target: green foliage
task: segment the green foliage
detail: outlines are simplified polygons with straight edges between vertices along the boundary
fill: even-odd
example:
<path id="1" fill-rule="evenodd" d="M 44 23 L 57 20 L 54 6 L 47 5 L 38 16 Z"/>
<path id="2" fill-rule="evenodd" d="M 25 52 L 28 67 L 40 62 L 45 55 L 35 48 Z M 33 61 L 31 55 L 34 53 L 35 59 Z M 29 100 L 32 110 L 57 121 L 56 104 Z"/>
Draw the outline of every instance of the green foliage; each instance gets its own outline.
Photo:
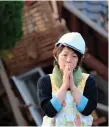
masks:
<path id="1" fill-rule="evenodd" d="M 21 37 L 23 33 L 22 28 L 22 16 L 24 4 L 24 1 L 0 1 L 0 50 L 6 50 L 12 48 L 16 45 L 16 43 Z"/>

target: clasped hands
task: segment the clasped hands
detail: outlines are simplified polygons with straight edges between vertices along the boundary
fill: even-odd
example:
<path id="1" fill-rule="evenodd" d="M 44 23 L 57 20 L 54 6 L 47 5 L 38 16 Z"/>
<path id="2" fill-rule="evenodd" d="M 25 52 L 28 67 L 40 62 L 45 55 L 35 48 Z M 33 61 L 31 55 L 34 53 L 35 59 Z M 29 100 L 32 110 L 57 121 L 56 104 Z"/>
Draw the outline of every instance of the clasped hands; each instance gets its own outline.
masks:
<path id="1" fill-rule="evenodd" d="M 74 98 L 74 102 L 75 100 L 76 104 L 79 104 L 81 96 L 81 93 L 77 87 L 75 86 L 73 78 L 73 73 L 72 72 L 73 70 L 70 65 L 66 65 L 66 66 L 63 72 L 63 84 L 62 84 L 64 88 L 65 86 L 66 92 L 69 87 L 71 91 Z M 66 105 L 64 100 L 63 102 L 63 106 L 65 106 Z"/>
<path id="2" fill-rule="evenodd" d="M 70 88 L 71 91 L 73 91 L 76 87 L 74 83 L 73 77 L 73 73 L 71 72 L 73 72 L 73 68 L 71 68 L 71 65 L 67 64 L 65 67 L 64 71 L 63 72 L 63 84 L 62 84 L 66 89 L 66 90 Z"/>

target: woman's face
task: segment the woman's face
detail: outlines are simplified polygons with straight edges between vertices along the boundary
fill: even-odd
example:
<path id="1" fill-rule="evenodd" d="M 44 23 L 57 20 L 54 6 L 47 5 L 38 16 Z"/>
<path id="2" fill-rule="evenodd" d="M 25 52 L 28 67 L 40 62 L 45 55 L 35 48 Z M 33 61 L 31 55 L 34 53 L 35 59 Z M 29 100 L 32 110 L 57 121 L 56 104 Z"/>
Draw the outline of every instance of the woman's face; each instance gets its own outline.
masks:
<path id="1" fill-rule="evenodd" d="M 60 53 L 58 57 L 58 63 L 61 71 L 63 72 L 66 66 L 70 66 L 72 70 L 76 67 L 78 62 L 78 58 L 77 54 L 74 54 L 76 53 L 72 50 L 66 47 L 64 47 L 62 51 Z"/>

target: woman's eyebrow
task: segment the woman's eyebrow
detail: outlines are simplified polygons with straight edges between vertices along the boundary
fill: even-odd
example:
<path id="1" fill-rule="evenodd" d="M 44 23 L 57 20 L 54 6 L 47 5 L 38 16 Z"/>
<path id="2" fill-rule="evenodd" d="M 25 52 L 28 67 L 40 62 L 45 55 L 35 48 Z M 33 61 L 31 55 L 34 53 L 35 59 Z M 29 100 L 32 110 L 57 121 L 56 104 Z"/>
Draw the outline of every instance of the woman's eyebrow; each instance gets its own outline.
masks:
<path id="1" fill-rule="evenodd" d="M 70 50 L 70 53 L 74 55 L 76 55 L 76 53 L 75 52 Z"/>
<path id="2" fill-rule="evenodd" d="M 74 55 L 76 55 L 76 53 L 71 53 Z"/>
<path id="3" fill-rule="evenodd" d="M 62 52 L 67 53 L 69 52 L 64 50 L 64 51 Z"/>

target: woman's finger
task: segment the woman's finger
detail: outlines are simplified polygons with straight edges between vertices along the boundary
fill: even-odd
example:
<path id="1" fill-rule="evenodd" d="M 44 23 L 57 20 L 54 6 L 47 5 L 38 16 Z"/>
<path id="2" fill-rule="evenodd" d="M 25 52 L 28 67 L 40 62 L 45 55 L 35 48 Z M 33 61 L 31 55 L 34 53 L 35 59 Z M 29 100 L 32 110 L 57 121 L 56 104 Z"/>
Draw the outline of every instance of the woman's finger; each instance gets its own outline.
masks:
<path id="1" fill-rule="evenodd" d="M 66 103 L 64 99 L 62 106 L 63 105 L 64 108 L 66 105 Z"/>
<path id="2" fill-rule="evenodd" d="M 69 71 L 68 69 L 68 66 L 66 66 L 64 71 L 64 75 L 67 79 Z"/>

